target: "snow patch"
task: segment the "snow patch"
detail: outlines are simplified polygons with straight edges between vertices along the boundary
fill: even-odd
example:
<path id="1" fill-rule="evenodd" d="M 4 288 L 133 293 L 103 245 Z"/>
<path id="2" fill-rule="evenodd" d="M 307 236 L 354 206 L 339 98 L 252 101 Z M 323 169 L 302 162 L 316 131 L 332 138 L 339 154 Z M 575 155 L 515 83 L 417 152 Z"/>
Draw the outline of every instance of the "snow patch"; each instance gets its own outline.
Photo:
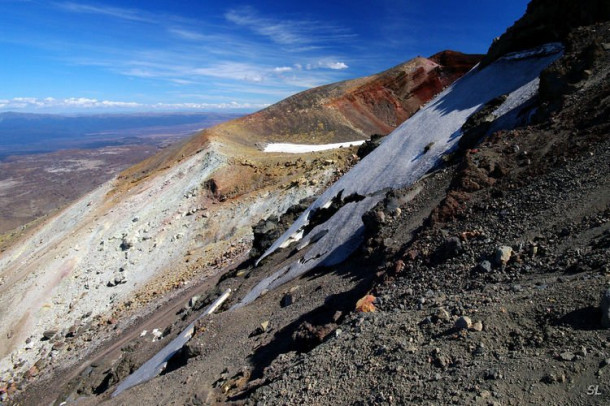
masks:
<path id="1" fill-rule="evenodd" d="M 556 54 L 563 51 L 563 47 L 562 44 L 557 42 L 558 43 L 550 43 L 539 46 L 539 47 L 522 51 L 518 51 L 507 54 L 499 59 L 510 60 L 515 60 L 524 59 L 532 57 L 539 57 L 551 55 Z"/>
<path id="2" fill-rule="evenodd" d="M 366 140 L 359 140 L 341 143 L 323 144 L 319 145 L 315 144 L 302 144 L 280 143 L 272 143 L 268 144 L 264 147 L 263 152 L 272 152 L 295 153 L 304 153 L 322 151 L 341 148 L 347 147 L 358 146 L 364 143 Z"/>
<path id="3" fill-rule="evenodd" d="M 301 260 L 280 269 L 254 287 L 234 308 L 243 306 L 255 300 L 263 291 L 273 289 L 301 275 L 317 266 L 331 266 L 345 260 L 362 242 L 364 230 L 361 216 L 383 199 L 385 190 L 403 188 L 411 185 L 436 166 L 444 154 L 455 148 L 462 133 L 461 128 L 470 115 L 474 113 L 490 100 L 509 93 L 506 103 L 495 111 L 496 115 L 505 114 L 505 124 L 514 123 L 522 106 L 530 101 L 537 90 L 539 73 L 562 54 L 559 44 L 548 44 L 541 47 L 502 58 L 480 70 L 474 69 L 437 96 L 422 109 L 390 134 L 380 146 L 363 159 L 316 200 L 294 223 L 263 255 L 259 260 L 271 254 L 304 228 L 311 214 L 339 194 L 367 196 L 363 200 L 349 203 L 342 207 L 327 221 L 318 225 L 302 238 L 301 244 L 311 243 L 311 248 Z M 311 240 L 324 230 L 330 230 L 317 241 Z M 435 148 L 429 148 L 432 142 Z"/>

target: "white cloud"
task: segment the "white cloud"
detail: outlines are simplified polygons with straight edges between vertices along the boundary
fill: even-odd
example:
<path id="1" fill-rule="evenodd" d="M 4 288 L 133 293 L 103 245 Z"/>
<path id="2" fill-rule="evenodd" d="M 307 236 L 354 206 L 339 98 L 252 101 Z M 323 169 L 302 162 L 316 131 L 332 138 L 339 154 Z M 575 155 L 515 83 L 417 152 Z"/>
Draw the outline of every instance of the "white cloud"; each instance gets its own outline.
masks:
<path id="1" fill-rule="evenodd" d="M 258 109 L 270 106 L 268 103 L 241 103 L 234 101 L 231 102 L 223 103 L 159 103 L 151 105 L 152 108 L 161 109 L 173 109 L 177 110 L 186 109 L 202 110 L 209 109 Z"/>
<path id="2" fill-rule="evenodd" d="M 197 83 L 189 80 L 175 78 L 171 78 L 170 81 L 176 84 L 183 85 L 187 85 L 194 84 Z"/>
<path id="3" fill-rule="evenodd" d="M 129 69 L 122 72 L 121 73 L 127 76 L 133 76 L 143 78 L 152 78 L 161 76 L 157 73 L 150 70 L 143 69 L 137 68 L 131 68 L 133 69 Z"/>
<path id="4" fill-rule="evenodd" d="M 324 66 L 330 69 L 337 70 L 347 69 L 348 67 L 349 66 L 342 62 L 331 62 L 327 64 Z"/>
<path id="5" fill-rule="evenodd" d="M 190 102 L 180 103 L 158 103 L 148 104 L 135 102 L 100 100 L 93 98 L 77 97 L 58 99 L 50 97 L 44 98 L 22 97 L 16 97 L 11 99 L 0 99 L 0 108 L 6 111 L 11 110 L 75 110 L 102 110 L 106 109 L 119 110 L 123 109 L 128 110 L 194 110 L 217 109 L 257 109 L 266 107 L 270 104 L 264 103 L 251 103 L 245 102 L 241 103 L 235 101 L 223 103 L 194 103 Z"/>
<path id="6" fill-rule="evenodd" d="M 251 82 L 263 82 L 265 74 L 264 69 L 262 69 L 257 66 L 251 64 L 236 62 L 224 62 L 208 67 L 192 69 L 192 73 L 196 75 L 207 76 L 229 79 L 240 80 Z"/>
<path id="7" fill-rule="evenodd" d="M 141 22 L 156 22 L 151 18 L 147 17 L 145 12 L 141 10 L 106 6 L 95 6 L 70 2 L 63 2 L 59 3 L 55 3 L 56 6 L 66 11 L 75 13 L 94 14 L 127 20 Z"/>
<path id="8" fill-rule="evenodd" d="M 348 65 L 343 62 L 335 61 L 319 61 L 316 63 L 310 64 L 306 64 L 305 67 L 307 70 L 320 69 L 322 68 L 336 70 L 340 70 L 347 69 Z"/>
<path id="9" fill-rule="evenodd" d="M 180 38 L 193 41 L 202 41 L 206 39 L 206 36 L 197 32 L 184 29 L 172 28 L 167 30 L 169 31 L 168 32 Z"/>
<path id="10" fill-rule="evenodd" d="M 282 67 L 276 67 L 272 70 L 276 73 L 283 73 L 287 72 L 292 71 L 292 68 L 290 67 L 284 66 Z"/>
<path id="11" fill-rule="evenodd" d="M 254 32 L 269 39 L 277 44 L 291 46 L 293 52 L 302 52 L 317 49 L 313 44 L 321 44 L 325 46 L 330 42 L 344 41 L 356 37 L 346 29 L 319 21 L 305 20 L 281 20 L 270 18 L 260 16 L 254 8 L 250 7 L 242 7 L 242 8 L 230 10 L 225 14 L 225 18 L 230 22 L 249 29 Z"/>
<path id="12" fill-rule="evenodd" d="M 241 26 L 246 27 L 259 34 L 268 37 L 274 42 L 281 44 L 298 44 L 309 43 L 310 39 L 305 36 L 298 27 L 298 23 L 293 25 L 289 22 L 281 22 L 266 18 L 259 17 L 252 8 L 247 7 L 239 10 L 231 10 L 225 14 L 225 18 L 229 21 Z"/>

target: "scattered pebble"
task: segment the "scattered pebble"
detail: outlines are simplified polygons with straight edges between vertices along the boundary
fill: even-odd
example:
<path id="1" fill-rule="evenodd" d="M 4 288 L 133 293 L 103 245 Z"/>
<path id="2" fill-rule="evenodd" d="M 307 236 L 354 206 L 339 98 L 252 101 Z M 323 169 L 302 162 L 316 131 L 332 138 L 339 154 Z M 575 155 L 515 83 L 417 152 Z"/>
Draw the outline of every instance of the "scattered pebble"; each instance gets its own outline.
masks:
<path id="1" fill-rule="evenodd" d="M 483 325 L 481 321 L 477 321 L 473 323 L 471 329 L 472 327 L 472 330 L 479 332 L 483 330 Z"/>
<path id="2" fill-rule="evenodd" d="M 513 249 L 509 246 L 501 246 L 496 249 L 494 256 L 494 259 L 497 264 L 502 266 L 507 264 L 511 257 Z"/>
<path id="3" fill-rule="evenodd" d="M 472 322 L 469 316 L 460 316 L 455 322 L 454 327 L 458 329 L 467 329 L 471 327 L 472 326 Z"/>

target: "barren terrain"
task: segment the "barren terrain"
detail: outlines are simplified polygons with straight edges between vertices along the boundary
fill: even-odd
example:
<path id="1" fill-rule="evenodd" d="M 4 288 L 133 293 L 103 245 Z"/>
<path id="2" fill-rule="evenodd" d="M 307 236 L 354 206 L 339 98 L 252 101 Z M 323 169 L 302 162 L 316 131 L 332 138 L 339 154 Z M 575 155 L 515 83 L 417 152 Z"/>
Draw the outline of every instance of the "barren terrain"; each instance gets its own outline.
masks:
<path id="1" fill-rule="evenodd" d="M 521 20 L 493 45 L 484 65 L 443 91 L 452 71 L 442 61 L 465 61 L 460 55 L 446 52 L 429 59 L 419 58 L 378 75 L 310 90 L 255 114 L 215 127 L 133 166 L 23 237 L 0 256 L 1 352 L 0 395 L 10 404 L 280 404 L 608 404 L 610 400 L 610 334 L 604 318 L 610 311 L 602 295 L 610 292 L 610 7 L 603 1 L 589 0 L 575 14 L 573 2 L 534 0 Z M 170 358 L 160 376 L 119 393 L 116 387 L 187 327 L 210 302 L 230 287 L 232 294 L 218 312 L 196 323 L 193 338 Z M 367 132 L 387 133 L 398 126 L 380 145 L 377 137 L 360 147 L 305 153 L 263 152 L 268 143 L 326 144 L 367 139 Z M 396 121 L 403 113 L 416 114 L 399 127 Z"/>

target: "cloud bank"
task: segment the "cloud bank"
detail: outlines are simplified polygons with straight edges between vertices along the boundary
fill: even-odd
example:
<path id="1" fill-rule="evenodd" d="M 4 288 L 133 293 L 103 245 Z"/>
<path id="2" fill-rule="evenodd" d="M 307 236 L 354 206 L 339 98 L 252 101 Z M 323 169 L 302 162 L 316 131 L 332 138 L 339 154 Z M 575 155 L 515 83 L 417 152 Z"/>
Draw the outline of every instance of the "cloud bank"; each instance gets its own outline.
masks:
<path id="1" fill-rule="evenodd" d="M 232 102 L 220 103 L 152 103 L 152 104 L 133 102 L 104 100 L 100 100 L 92 98 L 77 97 L 58 99 L 51 97 L 44 98 L 26 97 L 17 97 L 10 99 L 0 99 L 0 110 L 6 111 L 13 110 L 49 110 L 49 111 L 66 108 L 84 110 L 181 110 L 253 110 L 263 108 L 268 106 L 268 104 L 261 104 Z"/>

